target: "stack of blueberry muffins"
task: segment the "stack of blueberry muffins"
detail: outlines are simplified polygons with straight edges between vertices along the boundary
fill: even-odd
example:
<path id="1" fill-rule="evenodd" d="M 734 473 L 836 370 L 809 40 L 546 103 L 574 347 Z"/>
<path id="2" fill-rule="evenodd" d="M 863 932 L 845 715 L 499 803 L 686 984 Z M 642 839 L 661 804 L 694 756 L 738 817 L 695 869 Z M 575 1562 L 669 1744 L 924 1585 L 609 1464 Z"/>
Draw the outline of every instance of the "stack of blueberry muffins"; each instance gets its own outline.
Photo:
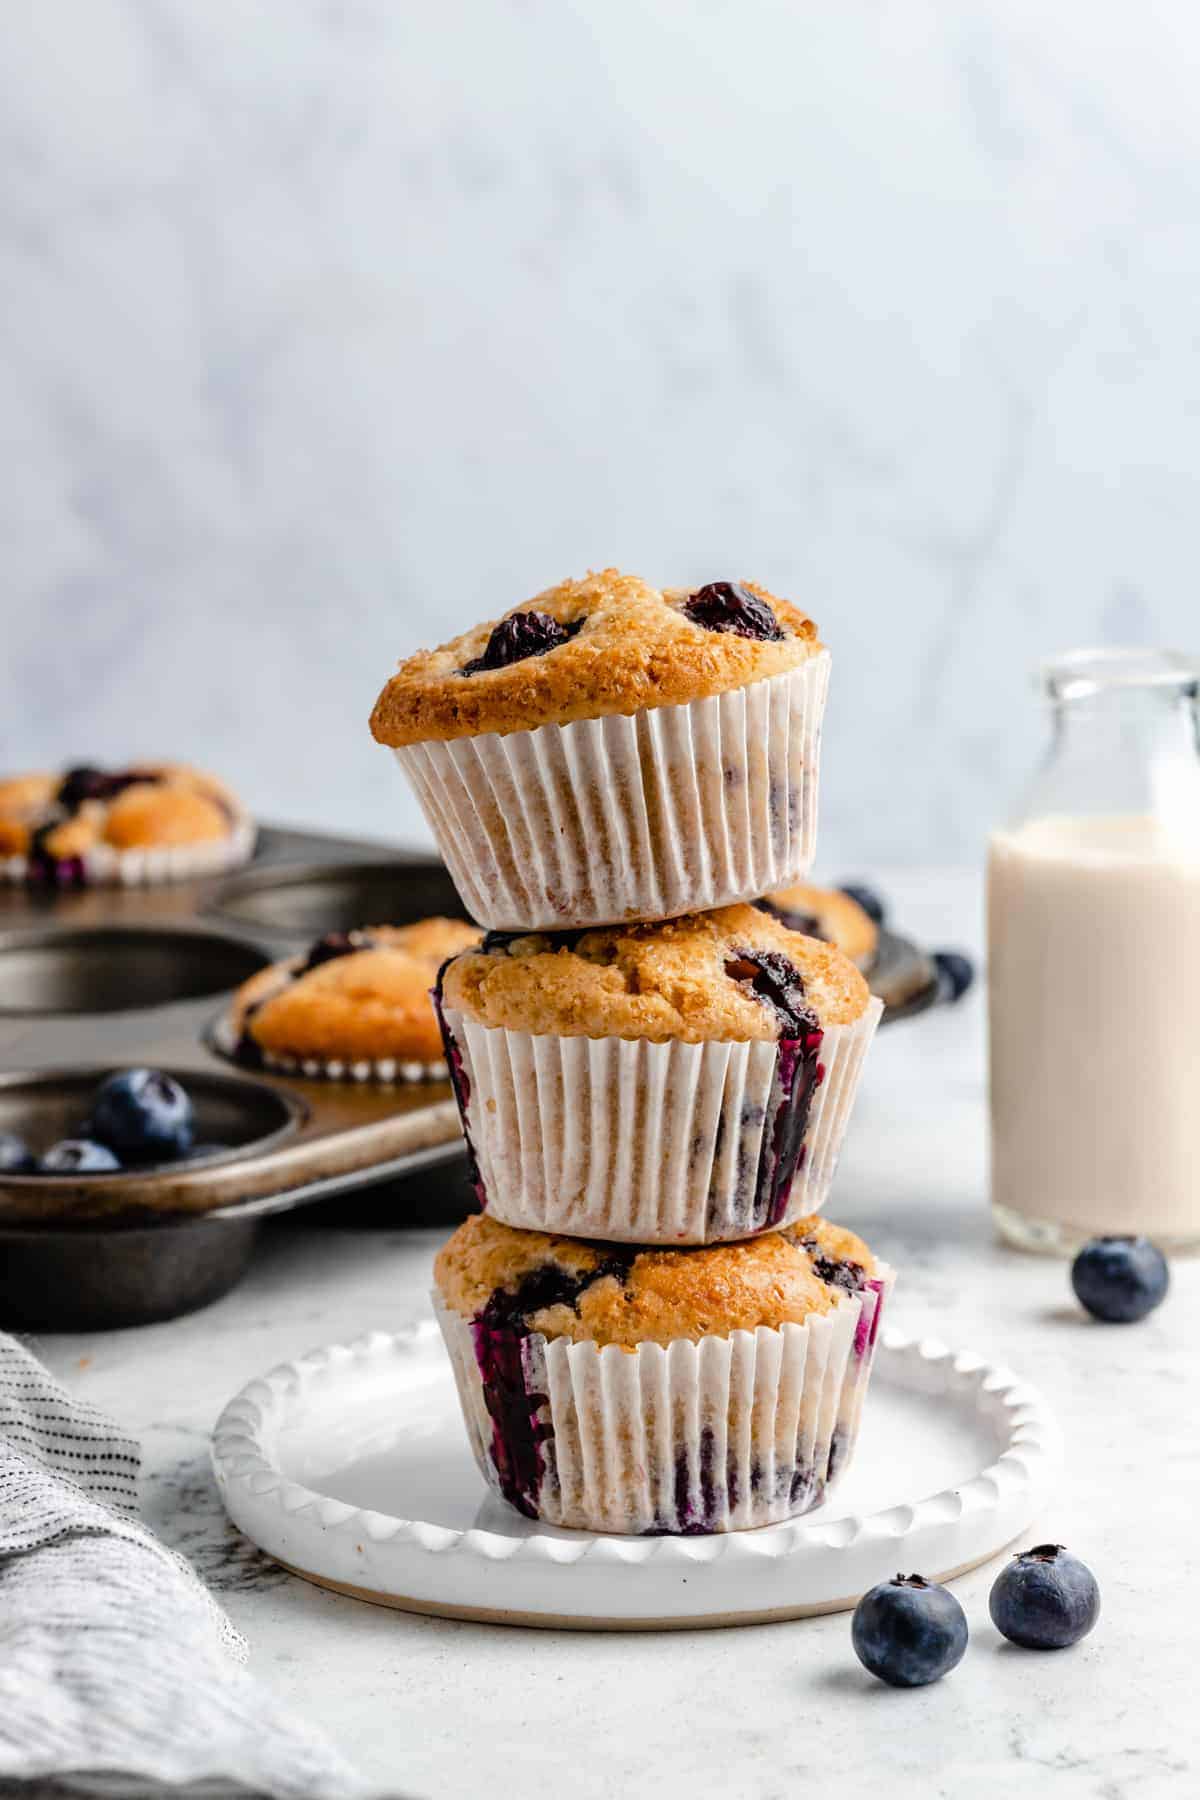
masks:
<path id="1" fill-rule="evenodd" d="M 880 1006 L 855 963 L 831 943 L 794 931 L 761 899 L 805 877 L 814 855 L 820 731 L 830 661 L 811 618 L 756 586 L 731 582 L 663 591 L 609 569 L 559 586 L 399 668 L 377 700 L 371 727 L 409 775 L 465 904 L 487 935 L 444 962 L 434 992 L 481 1211 L 457 1229 L 435 1263 L 435 1299 L 472 1445 L 487 1482 L 522 1513 L 557 1525 L 619 1533 L 709 1533 L 773 1523 L 816 1506 L 852 1451 L 890 1272 L 858 1238 L 820 1217 Z"/>

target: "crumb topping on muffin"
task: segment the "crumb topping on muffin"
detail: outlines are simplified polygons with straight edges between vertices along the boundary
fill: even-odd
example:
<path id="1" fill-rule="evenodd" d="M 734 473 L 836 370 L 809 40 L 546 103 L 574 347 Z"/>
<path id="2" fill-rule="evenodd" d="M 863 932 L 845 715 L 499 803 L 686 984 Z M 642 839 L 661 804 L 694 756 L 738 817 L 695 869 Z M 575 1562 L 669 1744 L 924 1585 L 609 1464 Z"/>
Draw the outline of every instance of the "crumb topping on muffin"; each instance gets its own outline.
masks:
<path id="1" fill-rule="evenodd" d="M 878 928 L 864 908 L 850 895 L 840 890 L 799 883 L 765 895 L 754 903 L 762 910 L 774 916 L 790 929 L 832 943 L 861 968 L 867 968 L 875 955 L 878 943 Z"/>
<path id="2" fill-rule="evenodd" d="M 594 1243 L 512 1228 L 479 1214 L 462 1223 L 435 1260 L 435 1280 L 444 1303 L 462 1317 L 507 1321 L 519 1331 L 632 1348 L 647 1341 L 661 1343 L 793 1323 L 833 1310 L 842 1294 L 855 1291 L 876 1267 L 870 1251 L 860 1239 L 815 1217 L 741 1243 L 663 1250 Z M 840 1273 L 851 1264 L 859 1276 Z"/>
<path id="3" fill-rule="evenodd" d="M 274 1054 L 302 1059 L 376 1061 L 392 1058 L 433 1063 L 440 1061 L 444 1050 L 429 990 L 444 959 L 480 941 L 476 927 L 450 918 L 428 918 L 403 927 L 378 926 L 348 933 L 331 933 L 316 941 L 307 953 L 261 970 L 239 988 L 232 1002 L 232 1022 L 238 1037 Z"/>
<path id="4" fill-rule="evenodd" d="M 60 776 L 41 772 L 0 781 L 0 854 L 38 856 L 54 861 L 80 857 L 101 843 L 122 850 L 202 844 L 228 837 L 244 814 L 228 788 L 214 777 L 184 764 L 140 764 L 123 770 L 105 770 L 89 764 L 73 767 Z"/>
<path id="5" fill-rule="evenodd" d="M 652 1041 L 775 1040 L 858 1019 L 870 1000 L 863 976 L 836 946 L 790 931 L 779 920 L 753 906 L 739 905 L 669 921 L 604 927 L 577 933 L 489 934 L 480 949 L 456 956 L 442 973 L 442 1003 L 486 1025 L 542 1035 L 638 1038 Z"/>
<path id="6" fill-rule="evenodd" d="M 638 578 L 609 568 L 556 586 L 431 651 L 422 651 L 403 661 L 378 698 L 370 722 L 376 740 L 392 746 L 527 729 L 689 702 L 791 670 L 822 649 L 814 622 L 798 608 L 753 584 L 720 580 L 697 589 L 656 589 Z"/>

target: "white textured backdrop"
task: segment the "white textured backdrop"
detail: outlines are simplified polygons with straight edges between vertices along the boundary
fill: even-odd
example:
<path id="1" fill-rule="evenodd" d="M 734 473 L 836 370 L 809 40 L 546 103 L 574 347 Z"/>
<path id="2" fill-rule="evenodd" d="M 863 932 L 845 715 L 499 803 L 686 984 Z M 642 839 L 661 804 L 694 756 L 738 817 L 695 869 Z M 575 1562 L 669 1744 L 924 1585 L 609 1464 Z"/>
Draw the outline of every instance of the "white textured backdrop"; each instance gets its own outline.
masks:
<path id="1" fill-rule="evenodd" d="M 208 761 L 239 782 L 262 813 L 402 838 L 424 835 L 397 770 L 367 736 L 368 707 L 394 659 L 588 566 L 614 561 L 663 582 L 752 575 L 811 608 L 836 654 L 823 814 L 825 867 L 970 856 L 1031 755 L 1038 721 L 1022 677 L 1036 655 L 1075 640 L 1200 641 L 1195 568 L 1200 540 L 1200 11 L 1182 4 L 1027 0 L 657 0 L 44 0 L 6 11 L 0 78 L 0 514 L 4 548 L 3 764 L 162 752 Z"/>

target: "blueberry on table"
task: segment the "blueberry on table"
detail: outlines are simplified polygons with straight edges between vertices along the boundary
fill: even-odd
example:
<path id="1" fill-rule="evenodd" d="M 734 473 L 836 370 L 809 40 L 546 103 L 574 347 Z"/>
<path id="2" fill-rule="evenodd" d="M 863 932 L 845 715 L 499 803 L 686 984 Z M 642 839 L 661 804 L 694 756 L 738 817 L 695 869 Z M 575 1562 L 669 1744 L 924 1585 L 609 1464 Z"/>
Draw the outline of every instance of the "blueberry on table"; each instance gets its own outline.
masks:
<path id="1" fill-rule="evenodd" d="M 121 1165 L 111 1149 L 101 1143 L 86 1138 L 63 1139 L 50 1147 L 41 1158 L 38 1167 L 40 1172 L 48 1174 L 97 1174 L 118 1171 Z"/>
<path id="2" fill-rule="evenodd" d="M 97 1092 L 89 1127 L 91 1134 L 117 1152 L 141 1156 L 157 1155 L 168 1158 L 182 1155 L 190 1148 L 194 1135 L 193 1103 L 181 1085 L 168 1075 L 155 1070 L 140 1068 L 122 1071 L 108 1078 Z"/>
<path id="3" fill-rule="evenodd" d="M 960 953 L 951 951 L 936 951 L 931 954 L 937 972 L 939 996 L 952 1003 L 962 998 L 972 985 L 975 973 L 974 966 L 968 957 Z"/>
<path id="4" fill-rule="evenodd" d="M 989 1611 L 995 1627 L 1011 1642 L 1031 1649 L 1058 1649 L 1075 1644 L 1092 1630 L 1100 1613 L 1099 1587 L 1089 1568 L 1060 1545 L 1045 1544 L 1018 1554 L 999 1574 L 989 1595 Z"/>
<path id="5" fill-rule="evenodd" d="M 1100 1321 L 1113 1323 L 1134 1322 L 1144 1318 L 1160 1304 L 1169 1286 L 1168 1264 L 1160 1249 L 1144 1237 L 1114 1236 L 1095 1238 L 1083 1246 L 1072 1263 L 1071 1279 L 1075 1294 L 1087 1311 Z"/>
<path id="6" fill-rule="evenodd" d="M 6 1132 L 0 1132 L 0 1174 L 18 1174 L 31 1172 L 36 1167 L 36 1160 L 24 1140 L 15 1134 Z"/>
<path id="7" fill-rule="evenodd" d="M 867 886 L 858 884 L 842 884 L 840 891 L 860 906 L 877 926 L 881 926 L 885 923 L 886 911 L 885 904 L 873 889 Z"/>
<path id="8" fill-rule="evenodd" d="M 965 1652 L 969 1636 L 966 1617 L 957 1599 L 944 1587 L 917 1574 L 898 1575 L 868 1591 L 857 1604 L 852 1619 L 852 1641 L 855 1652 L 868 1671 L 889 1685 L 900 1687 L 922 1686 L 937 1680 L 957 1666 Z"/>

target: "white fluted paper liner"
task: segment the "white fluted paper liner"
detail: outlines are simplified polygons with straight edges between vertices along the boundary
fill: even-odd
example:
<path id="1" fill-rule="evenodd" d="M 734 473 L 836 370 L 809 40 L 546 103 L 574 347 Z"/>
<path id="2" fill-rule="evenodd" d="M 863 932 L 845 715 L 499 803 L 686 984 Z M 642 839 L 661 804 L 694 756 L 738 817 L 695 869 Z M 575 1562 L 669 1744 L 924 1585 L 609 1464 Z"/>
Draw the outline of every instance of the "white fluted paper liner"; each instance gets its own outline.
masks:
<path id="1" fill-rule="evenodd" d="M 795 669 L 720 695 L 637 713 L 395 748 L 395 754 L 414 788 L 460 895 L 472 917 L 490 929 L 565 929 L 621 921 L 665 918 L 746 900 L 803 878 L 815 854 L 820 739 L 830 659 L 823 650 Z"/>
<path id="2" fill-rule="evenodd" d="M 476 1327 L 434 1296 L 473 1452 L 488 1485 L 521 1510 L 557 1526 L 620 1534 L 724 1532 L 776 1523 L 816 1507 L 853 1453 L 890 1270 L 880 1263 L 871 1287 L 862 1294 L 842 1296 L 832 1313 L 793 1324 L 628 1349 L 533 1334 L 520 1341 L 524 1385 L 538 1441 L 516 1460 L 523 1472 L 514 1485 L 511 1446 L 497 1458 L 496 1430 L 476 1352 Z"/>
<path id="3" fill-rule="evenodd" d="M 279 1055 L 256 1045 L 257 1057 L 264 1067 L 274 1072 L 313 1079 L 379 1085 L 444 1081 L 448 1078 L 447 1066 L 443 1058 L 430 1062 L 413 1059 L 386 1058 L 370 1059 L 324 1059 Z M 231 1061 L 244 1065 L 239 1053 L 240 1036 L 231 1015 L 225 1013 L 210 1028 L 209 1036 L 212 1047 Z"/>
<path id="4" fill-rule="evenodd" d="M 241 818 L 224 837 L 200 843 L 121 850 L 104 842 L 92 846 L 78 858 L 62 859 L 65 872 L 77 866 L 82 874 L 65 874 L 60 884 L 52 879 L 38 882 L 39 890 L 52 891 L 59 885 L 64 887 L 157 885 L 223 873 L 244 865 L 252 856 L 256 839 L 256 827 L 250 819 Z M 29 874 L 29 858 L 23 855 L 0 856 L 0 879 L 11 884 L 25 884 Z"/>
<path id="5" fill-rule="evenodd" d="M 805 1152 L 783 1210 L 773 1219 L 759 1190 L 761 1160 L 770 1161 L 775 1119 L 773 1103 L 778 1047 L 774 1042 L 653 1043 L 612 1038 L 541 1036 L 486 1026 L 448 1008 L 444 1021 L 464 1060 L 466 1125 L 490 1215 L 514 1227 L 640 1244 L 685 1245 L 743 1238 L 820 1210 L 830 1189 L 868 1047 L 883 1009 L 873 996 L 859 1021 L 825 1029 L 818 1055 L 825 1072 L 811 1102 Z"/>

